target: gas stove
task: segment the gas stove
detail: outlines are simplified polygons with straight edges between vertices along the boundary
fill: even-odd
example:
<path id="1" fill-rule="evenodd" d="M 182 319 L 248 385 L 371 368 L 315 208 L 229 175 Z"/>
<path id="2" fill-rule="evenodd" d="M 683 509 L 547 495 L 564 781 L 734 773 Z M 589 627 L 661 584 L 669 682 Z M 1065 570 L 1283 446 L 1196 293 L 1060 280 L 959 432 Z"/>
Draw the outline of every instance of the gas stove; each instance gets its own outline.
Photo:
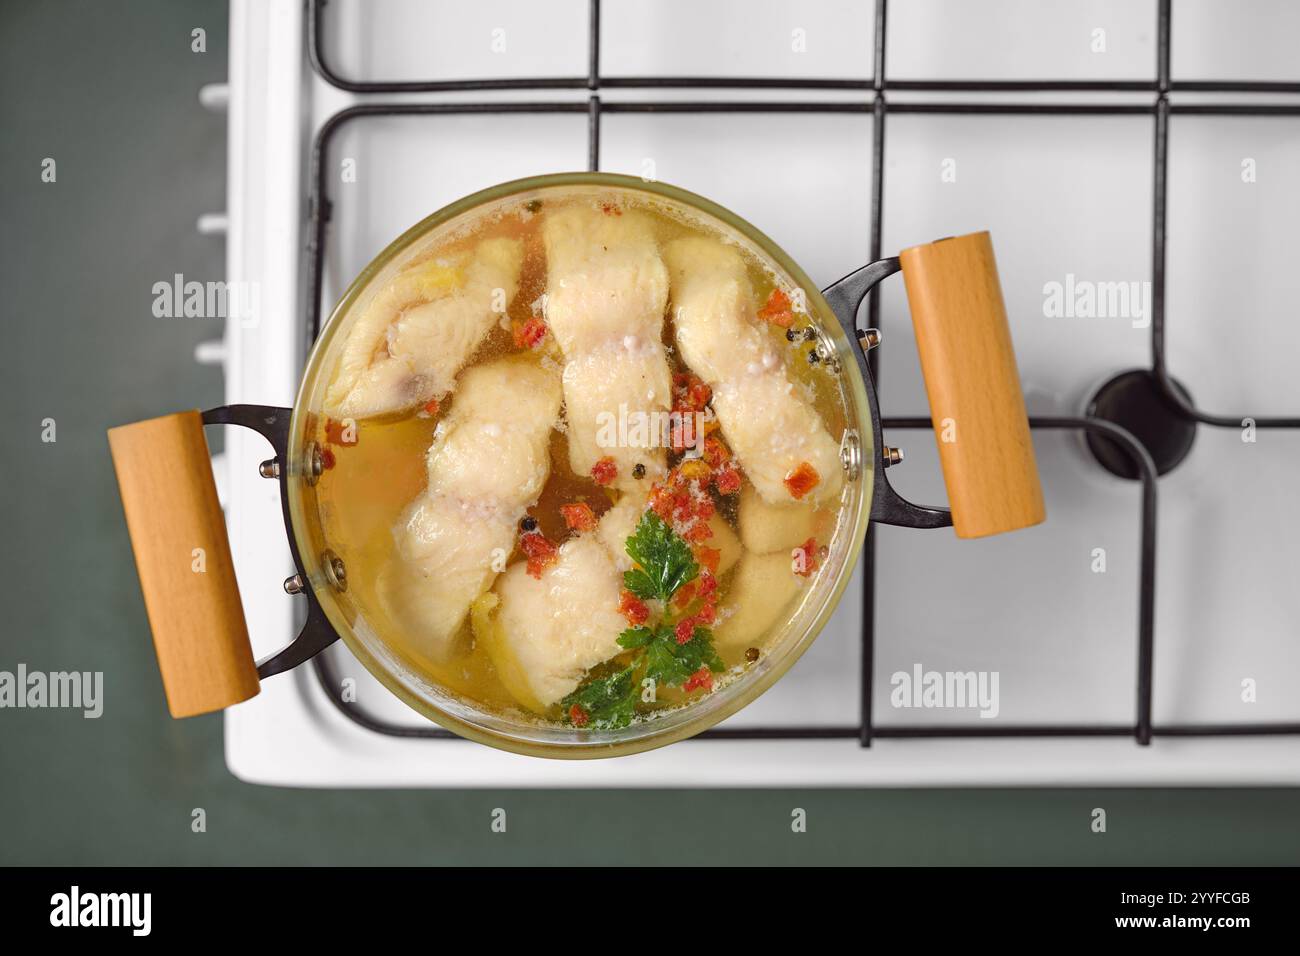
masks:
<path id="1" fill-rule="evenodd" d="M 1300 83 L 1286 73 L 1300 12 L 1283 2 L 1238 9 L 1196 2 L 1082 3 L 621 2 L 439 4 L 232 0 L 229 87 L 228 281 L 257 284 L 257 313 L 226 328 L 226 401 L 290 405 L 308 346 L 344 286 L 388 241 L 431 211 L 487 185 L 536 173 L 595 168 L 669 181 L 728 205 L 774 238 L 823 286 L 871 259 L 935 238 L 988 228 L 993 234 L 1047 501 L 1047 524 L 993 540 L 957 541 L 950 531 L 875 530 L 844 602 L 811 650 L 770 692 L 705 737 L 618 761 L 554 762 L 515 756 L 449 737 L 391 696 L 339 644 L 225 713 L 227 764 L 239 778 L 265 784 L 322 786 L 792 786 L 1014 784 L 1292 784 L 1300 782 L 1300 611 L 1297 473 L 1300 462 L 1300 326 L 1292 224 L 1300 217 L 1300 184 L 1284 173 L 1300 151 Z M 287 644 L 301 623 L 279 583 L 293 571 L 274 487 L 256 476 L 267 448 L 255 434 L 229 428 L 219 480 L 255 655 L 262 658 Z M 907 499 L 942 503 L 944 494 L 905 295 L 888 281 L 866 307 L 885 340 L 876 354 L 888 442 L 908 453 L 889 478 Z M 1152 450 L 1146 455 L 1091 414 L 1117 420 Z M 343 678 L 355 679 L 355 701 L 339 699 Z M 1160 380 L 1187 406 L 1172 412 Z"/>

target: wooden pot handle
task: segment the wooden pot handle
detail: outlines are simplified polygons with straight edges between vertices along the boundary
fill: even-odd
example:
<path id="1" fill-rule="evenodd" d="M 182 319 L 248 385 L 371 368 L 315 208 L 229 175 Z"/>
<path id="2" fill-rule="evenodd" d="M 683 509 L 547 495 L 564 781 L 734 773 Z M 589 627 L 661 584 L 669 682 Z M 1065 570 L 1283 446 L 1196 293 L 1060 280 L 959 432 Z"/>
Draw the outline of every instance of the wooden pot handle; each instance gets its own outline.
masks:
<path id="1" fill-rule="evenodd" d="M 1045 520 L 1044 504 L 1018 372 L 989 232 L 980 232 L 905 249 L 900 258 L 956 534 L 963 538 L 981 537 L 1035 525 Z"/>
<path id="2" fill-rule="evenodd" d="M 108 438 L 170 713 L 177 718 L 219 710 L 257 695 L 259 684 L 200 413 L 188 411 L 109 429 Z"/>

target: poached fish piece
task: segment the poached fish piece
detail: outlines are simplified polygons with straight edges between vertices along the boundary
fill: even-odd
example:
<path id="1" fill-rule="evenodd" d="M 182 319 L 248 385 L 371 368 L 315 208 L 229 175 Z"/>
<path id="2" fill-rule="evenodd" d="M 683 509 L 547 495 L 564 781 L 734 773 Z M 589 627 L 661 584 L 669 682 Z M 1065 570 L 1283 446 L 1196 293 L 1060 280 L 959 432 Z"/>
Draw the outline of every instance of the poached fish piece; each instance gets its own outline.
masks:
<path id="1" fill-rule="evenodd" d="M 589 475 L 597 461 L 611 457 L 617 469 L 614 484 L 631 492 L 639 482 L 631 474 L 638 463 L 646 467 L 645 482 L 659 480 L 666 472 L 663 428 L 671 403 L 671 377 L 662 345 L 658 342 L 634 342 L 612 342 L 567 362 L 563 375 L 566 419 L 570 464 L 576 474 Z"/>
<path id="2" fill-rule="evenodd" d="M 649 220 L 637 212 L 611 214 L 594 205 L 578 203 L 549 212 L 542 226 L 548 269 L 548 285 L 545 312 L 548 325 L 566 356 L 576 356 L 630 335 L 648 341 L 660 341 L 669 281 Z"/>
<path id="3" fill-rule="evenodd" d="M 545 320 L 567 360 L 563 377 L 570 464 L 576 474 L 588 475 L 599 459 L 612 458 L 617 469 L 616 486 L 631 490 L 635 481 L 630 474 L 637 464 L 643 464 L 651 481 L 665 472 L 665 453 L 659 438 L 672 402 L 671 377 L 661 339 L 668 292 L 668 279 L 649 220 L 636 212 L 606 211 L 594 205 L 576 204 L 549 213 L 542 227 L 548 266 Z"/>
<path id="4" fill-rule="evenodd" d="M 746 483 L 741 490 L 737 512 L 740 539 L 746 550 L 761 554 L 777 551 L 788 552 L 804 543 L 808 538 L 817 536 L 824 523 L 814 511 L 797 503 L 775 505 L 765 502 L 751 484 Z"/>
<path id="5" fill-rule="evenodd" d="M 646 505 L 643 497 L 629 494 L 603 515 L 595 531 L 574 537 L 560 546 L 555 562 L 542 569 L 540 580 L 529 575 L 523 562 L 511 566 L 498 580 L 493 594 L 481 601 L 475 611 L 475 636 L 484 644 L 506 688 L 525 707 L 539 714 L 574 690 L 589 670 L 623 651 L 616 639 L 630 624 L 618 610 L 624 570 L 631 565 L 624 547 Z"/>
<path id="6" fill-rule="evenodd" d="M 555 562 L 542 570 L 540 579 L 528 575 L 524 562 L 513 565 L 498 580 L 493 593 L 477 601 L 474 611 L 474 635 L 484 644 L 503 683 L 521 705 L 539 714 L 575 690 L 591 668 L 623 652 L 616 638 L 631 625 L 619 611 L 624 572 L 633 566 L 625 547 L 647 507 L 646 495 L 630 492 L 604 514 L 594 532 L 579 535 L 560 546 Z M 709 519 L 715 535 L 707 542 L 720 550 L 719 574 L 725 573 L 742 555 L 740 543 L 721 515 Z"/>
<path id="7" fill-rule="evenodd" d="M 519 240 L 497 238 L 481 241 L 472 252 L 450 259 L 434 259 L 408 267 L 378 291 L 347 333 L 336 377 L 326 394 L 325 411 L 333 417 L 359 419 L 410 410 L 446 395 L 454 387 L 455 378 L 516 295 L 524 248 Z"/>
<path id="8" fill-rule="evenodd" d="M 595 535 L 584 534 L 561 545 L 556 561 L 544 569 L 540 580 L 527 575 L 525 563 L 513 564 L 498 580 L 493 597 L 500 601 L 494 618 L 486 628 L 476 627 L 476 636 L 483 642 L 507 690 L 525 707 L 539 714 L 577 688 L 588 670 L 623 651 L 616 639 L 629 624 L 617 609 L 622 579 L 609 554 Z"/>
<path id="9" fill-rule="evenodd" d="M 729 589 L 721 607 L 722 620 L 714 629 L 715 644 L 720 647 L 732 647 L 754 642 L 756 638 L 767 633 L 803 589 L 803 580 L 794 573 L 792 556 L 787 550 L 765 554 L 745 553 L 741 556 Z"/>
<path id="10" fill-rule="evenodd" d="M 407 627 L 415 640 L 438 659 L 446 657 L 473 601 L 490 588 L 514 547 L 517 522 L 537 499 L 549 475 L 549 435 L 560 409 L 560 388 L 556 376 L 531 362 L 508 358 L 473 368 L 463 375 L 453 406 L 428 452 L 428 489 L 410 506 L 395 531 L 397 550 L 395 565 L 385 577 L 390 612 Z"/>
<path id="11" fill-rule="evenodd" d="M 769 504 L 819 504 L 837 497 L 842 485 L 839 443 L 831 437 L 810 401 L 788 376 L 784 360 L 757 324 L 752 290 L 740 252 L 714 239 L 686 238 L 669 243 L 665 251 L 671 282 L 676 338 L 684 362 L 713 389 L 713 407 L 726 440 L 760 496 Z M 806 464 L 816 471 L 817 483 L 796 500 L 785 482 Z"/>

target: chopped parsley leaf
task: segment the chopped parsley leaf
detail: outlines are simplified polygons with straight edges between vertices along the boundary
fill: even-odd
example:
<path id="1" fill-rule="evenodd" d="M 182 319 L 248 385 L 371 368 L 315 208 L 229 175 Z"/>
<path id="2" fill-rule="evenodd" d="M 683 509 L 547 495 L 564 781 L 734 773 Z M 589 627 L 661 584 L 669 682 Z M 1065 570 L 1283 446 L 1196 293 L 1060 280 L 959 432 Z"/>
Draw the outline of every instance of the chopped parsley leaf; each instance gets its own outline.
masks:
<path id="1" fill-rule="evenodd" d="M 656 599 L 666 601 L 683 585 L 698 576 L 699 568 L 688 543 L 673 531 L 671 527 L 652 511 L 647 511 L 642 517 L 633 535 L 626 540 L 626 552 L 639 567 L 624 573 L 624 587 L 642 600 Z"/>
<path id="2" fill-rule="evenodd" d="M 629 627 L 616 639 L 620 647 L 632 652 L 630 663 L 622 669 L 601 677 L 592 677 L 560 702 L 566 724 L 605 730 L 626 727 L 633 721 L 640 682 L 647 677 L 660 686 L 681 687 L 702 668 L 721 673 L 726 667 L 714 648 L 712 632 L 707 627 L 695 626 L 688 641 L 678 643 L 675 625 L 666 619 L 654 624 Z M 626 542 L 627 553 L 638 566 L 624 574 L 624 587 L 639 599 L 668 602 L 680 588 L 699 576 L 699 567 L 688 543 L 653 511 L 645 512 L 632 536 Z"/>

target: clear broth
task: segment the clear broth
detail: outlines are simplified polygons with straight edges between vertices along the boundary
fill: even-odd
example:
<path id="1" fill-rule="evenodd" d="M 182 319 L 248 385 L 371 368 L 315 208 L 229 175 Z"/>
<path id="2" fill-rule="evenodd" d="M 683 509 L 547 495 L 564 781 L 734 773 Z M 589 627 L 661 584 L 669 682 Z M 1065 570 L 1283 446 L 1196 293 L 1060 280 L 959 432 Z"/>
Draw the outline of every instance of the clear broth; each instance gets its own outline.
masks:
<path id="1" fill-rule="evenodd" d="M 487 652 L 474 641 L 468 616 L 456 644 L 465 650 L 450 660 L 436 660 L 388 614 L 378 592 L 379 577 L 396 553 L 394 530 L 406 508 L 426 489 L 426 455 L 438 423 L 455 404 L 454 390 L 432 416 L 419 412 L 356 421 L 354 445 L 328 445 L 335 459 L 316 487 L 324 537 L 347 565 L 349 596 L 375 633 L 409 664 L 443 686 L 483 708 L 530 720 L 538 718 L 520 707 L 502 683 Z M 431 236 L 416 257 L 402 263 L 402 270 L 427 259 L 458 254 L 491 237 L 521 238 L 525 249 L 518 290 L 502 318 L 466 364 L 465 368 L 521 352 L 512 339 L 511 322 L 526 322 L 546 288 L 547 273 L 540 228 L 548 209 L 570 201 L 591 202 L 592 196 L 552 199 L 543 192 L 539 210 L 537 198 L 523 197 L 443 236 Z M 559 509 L 562 504 L 586 501 L 599 517 L 613 501 L 589 476 L 577 475 L 570 468 L 566 437 L 553 429 L 550 441 L 550 476 L 536 505 L 528 509 L 547 538 L 558 546 L 571 536 Z M 838 371 L 807 361 L 807 353 L 821 340 L 788 342 L 784 328 L 760 322 L 774 349 L 785 357 L 786 372 L 793 382 L 810 390 L 815 408 L 831 436 L 839 438 L 846 430 L 845 400 Z M 631 192 L 605 190 L 600 193 L 625 209 L 636 209 L 652 218 L 660 247 L 675 238 L 701 235 L 735 244 L 725 232 L 695 214 Z M 751 663 L 754 647 L 761 655 L 791 615 L 783 612 L 773 627 L 745 642 L 717 647 L 729 671 L 715 683 L 715 691 Z M 773 268 L 742 246 L 756 303 L 763 303 L 778 281 Z M 840 519 L 838 499 L 815 509 L 817 543 L 828 546 Z M 665 317 L 663 338 L 672 373 L 689 371 L 676 355 L 671 304 Z M 689 700 L 679 691 L 663 687 L 657 704 L 639 719 Z M 717 509 L 736 533 L 736 495 L 716 498 Z M 790 604 L 791 613 L 818 576 L 831 572 L 823 549 L 818 568 Z M 719 609 L 726 609 L 734 568 L 719 577 Z M 563 361 L 549 334 L 541 353 Z M 807 329 L 812 321 L 801 312 L 792 328 Z M 596 674 L 621 661 L 617 658 L 592 670 Z M 557 705 L 545 717 L 557 721 L 561 716 Z M 316 439 L 326 446 L 323 420 Z M 517 546 L 508 563 L 523 559 Z"/>

